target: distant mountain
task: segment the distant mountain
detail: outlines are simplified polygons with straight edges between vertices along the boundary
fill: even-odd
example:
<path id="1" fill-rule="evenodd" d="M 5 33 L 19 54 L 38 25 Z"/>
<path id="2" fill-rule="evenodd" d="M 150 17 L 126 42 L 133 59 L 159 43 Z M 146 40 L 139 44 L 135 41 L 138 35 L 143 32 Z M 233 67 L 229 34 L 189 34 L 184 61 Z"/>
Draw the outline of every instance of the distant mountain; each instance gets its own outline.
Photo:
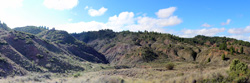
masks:
<path id="1" fill-rule="evenodd" d="M 209 58 L 217 65 L 222 65 L 221 55 L 225 54 L 230 58 L 235 58 L 245 56 L 245 57 L 250 54 L 250 43 L 240 40 L 230 38 L 222 37 L 208 37 L 200 35 L 193 38 L 183 38 L 169 34 L 165 34 L 161 33 L 144 31 L 145 32 L 129 32 L 131 31 L 114 32 L 111 30 L 99 30 L 101 31 L 96 31 L 84 32 L 76 34 L 71 34 L 76 38 L 87 43 L 87 44 L 91 46 L 101 53 L 104 54 L 111 64 L 116 65 L 134 65 L 142 63 L 153 62 L 179 61 L 189 62 L 193 62 L 206 63 Z M 237 54 L 237 57 L 233 56 Z"/>
<path id="2" fill-rule="evenodd" d="M 27 26 L 23 27 L 18 27 L 13 29 L 13 30 L 25 32 L 33 34 L 39 34 L 40 32 L 48 30 L 48 28 L 39 27 L 33 26 Z"/>

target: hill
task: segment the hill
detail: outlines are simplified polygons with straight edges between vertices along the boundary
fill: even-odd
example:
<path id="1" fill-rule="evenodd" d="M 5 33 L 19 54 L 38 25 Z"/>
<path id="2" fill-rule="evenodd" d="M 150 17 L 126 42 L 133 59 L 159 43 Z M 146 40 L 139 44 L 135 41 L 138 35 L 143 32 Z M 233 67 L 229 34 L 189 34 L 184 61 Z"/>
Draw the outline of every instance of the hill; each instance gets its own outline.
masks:
<path id="1" fill-rule="evenodd" d="M 138 83 L 143 83 L 147 82 L 152 83 L 216 83 L 230 82 L 243 83 L 249 82 L 250 72 L 247 65 L 250 64 L 250 43 L 245 41 L 224 37 L 210 37 L 198 35 L 193 38 L 183 38 L 171 34 L 145 31 L 132 32 L 128 31 L 116 32 L 107 29 L 103 30 L 69 34 L 68 32 L 54 29 L 40 31 L 36 34 L 32 34 L 25 31 L 10 30 L 6 29 L 0 29 L 0 83 L 11 82 L 47 82 L 66 82 L 70 83 L 74 82 L 95 83 Z M 37 27 L 30 27 L 30 31 L 35 30 Z M 6 79 L 1 79 L 1 77 L 8 77 Z M 22 75 L 19 77 L 14 75 Z M 7 76 L 15 76 L 13 77 L 9 77 Z"/>
<path id="2" fill-rule="evenodd" d="M 210 58 L 214 64 L 218 65 L 222 65 L 223 60 L 221 60 L 221 55 L 225 54 L 229 60 L 234 60 L 232 59 L 236 57 L 234 55 L 244 56 L 247 57 L 250 53 L 249 49 L 250 43 L 240 40 L 230 38 L 222 37 L 208 37 L 200 35 L 193 38 L 183 38 L 169 34 L 165 34 L 161 33 L 144 31 L 145 32 L 129 32 L 131 31 L 114 32 L 111 30 L 102 30 L 98 31 L 83 32 L 78 34 L 71 34 L 76 38 L 87 43 L 98 51 L 104 54 L 111 64 L 118 65 L 133 65 L 142 63 L 155 62 L 179 61 L 190 62 L 194 62 L 205 63 Z"/>
<path id="3" fill-rule="evenodd" d="M 103 55 L 99 53 L 90 47 L 86 46 L 83 42 L 77 41 L 76 40 L 71 43 L 59 43 L 40 38 L 34 35 L 27 33 L 11 30 L 8 31 L 4 29 L 0 29 L 0 35 L 0 77 L 4 77 L 12 75 L 24 75 L 31 72 L 37 72 L 44 73 L 46 72 L 61 73 L 77 71 L 84 71 L 85 69 L 83 65 L 82 66 L 82 62 L 103 63 L 108 63 Z M 50 36 L 53 37 L 53 35 L 58 35 L 56 34 L 50 34 L 49 36 L 40 34 L 40 35 L 48 37 Z M 66 37 L 75 39 L 68 34 L 64 32 L 64 34 L 69 35 Z M 46 31 L 43 33 L 50 32 L 62 32 L 60 31 Z M 62 42 L 68 42 L 65 40 L 59 40 Z"/>
<path id="4" fill-rule="evenodd" d="M 44 27 L 46 28 L 41 27 L 31 26 L 27 26 L 23 27 L 18 27 L 13 29 L 13 30 L 20 31 L 33 34 L 39 34 L 40 32 L 48 30 L 48 28 Z"/>
<path id="5" fill-rule="evenodd" d="M 44 31 L 37 35 L 39 37 L 43 39 L 49 40 L 49 41 L 57 44 L 60 48 L 65 50 L 69 52 L 68 53 L 74 54 L 74 55 L 84 59 L 85 60 L 89 61 L 90 62 L 107 63 L 108 63 L 108 62 L 105 57 L 105 56 L 98 52 L 94 49 L 93 48 L 88 46 L 83 42 L 76 39 L 65 31 L 61 31 L 55 30 L 51 29 L 53 30 Z"/>

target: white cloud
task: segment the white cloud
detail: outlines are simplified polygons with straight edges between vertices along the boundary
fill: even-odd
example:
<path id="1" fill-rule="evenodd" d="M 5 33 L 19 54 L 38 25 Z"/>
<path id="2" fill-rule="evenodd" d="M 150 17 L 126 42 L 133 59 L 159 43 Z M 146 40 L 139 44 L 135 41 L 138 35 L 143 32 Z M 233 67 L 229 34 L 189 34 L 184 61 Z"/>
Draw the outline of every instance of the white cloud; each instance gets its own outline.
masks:
<path id="1" fill-rule="evenodd" d="M 159 19 L 148 17 L 138 17 L 137 20 L 137 24 L 135 24 L 127 26 L 125 27 L 132 31 L 136 31 L 140 30 L 141 31 L 145 30 L 152 31 L 165 32 L 163 28 L 164 27 L 176 25 L 181 23 L 183 21 L 176 16 L 170 16 L 169 18 L 163 19 Z"/>
<path id="2" fill-rule="evenodd" d="M 205 23 L 200 26 L 205 27 L 210 27 L 212 26 L 206 23 Z"/>
<path id="3" fill-rule="evenodd" d="M 221 25 L 229 25 L 231 21 L 231 19 L 227 19 L 226 23 L 222 22 L 224 23 L 221 23 Z"/>
<path id="4" fill-rule="evenodd" d="M 159 18 L 166 18 L 172 15 L 177 8 L 175 7 L 171 7 L 164 9 L 160 9 L 159 11 L 155 13 L 158 17 Z"/>
<path id="5" fill-rule="evenodd" d="M 84 10 L 85 8 L 85 10 L 89 8 L 88 6 L 85 6 Z"/>
<path id="6" fill-rule="evenodd" d="M 209 29 L 206 28 L 202 29 L 198 29 L 194 30 L 188 29 L 182 30 L 183 34 L 180 35 L 183 37 L 193 37 L 197 35 L 198 35 L 213 36 L 217 34 L 218 33 L 226 31 L 225 30 L 225 28 L 213 28 Z"/>
<path id="7" fill-rule="evenodd" d="M 227 37 L 238 39 L 239 40 L 250 41 L 250 37 L 249 36 L 241 35 L 232 35 Z"/>
<path id="8" fill-rule="evenodd" d="M 245 27 L 247 28 L 233 28 L 228 30 L 228 33 L 235 34 L 241 34 L 250 33 L 250 26 Z"/>
<path id="9" fill-rule="evenodd" d="M 53 9 L 60 10 L 71 9 L 75 7 L 76 5 L 77 7 L 78 1 L 79 0 L 44 0 L 43 4 L 48 8 Z"/>
<path id="10" fill-rule="evenodd" d="M 23 0 L 0 0 L 0 11 L 1 9 L 10 8 L 17 8 L 22 7 L 23 3 Z"/>
<path id="11" fill-rule="evenodd" d="M 86 22 L 72 23 L 65 24 L 57 26 L 56 25 L 56 29 L 64 30 L 71 33 L 75 32 L 90 31 L 96 31 L 102 29 L 104 29 L 105 25 L 106 24 L 98 22 L 92 21 L 90 22 Z"/>
<path id="12" fill-rule="evenodd" d="M 100 10 L 90 9 L 88 10 L 88 14 L 93 17 L 98 16 L 100 16 L 104 14 L 108 9 L 103 7 L 99 9 Z"/>
<path id="13" fill-rule="evenodd" d="M 181 19 L 176 16 L 171 15 L 166 18 L 155 18 L 144 16 L 135 17 L 135 14 L 132 12 L 122 12 L 118 15 L 115 15 L 111 17 L 109 17 L 108 21 L 105 23 L 93 21 L 91 22 L 87 22 L 71 23 L 63 25 L 58 26 L 56 27 L 57 29 L 69 31 L 70 33 L 75 32 L 79 32 L 93 30 L 107 29 L 111 29 L 115 31 L 120 31 L 124 30 L 137 31 L 139 30 L 142 31 L 146 30 L 151 31 L 165 32 L 165 30 L 164 28 L 168 26 L 173 26 L 181 23 L 182 21 Z"/>

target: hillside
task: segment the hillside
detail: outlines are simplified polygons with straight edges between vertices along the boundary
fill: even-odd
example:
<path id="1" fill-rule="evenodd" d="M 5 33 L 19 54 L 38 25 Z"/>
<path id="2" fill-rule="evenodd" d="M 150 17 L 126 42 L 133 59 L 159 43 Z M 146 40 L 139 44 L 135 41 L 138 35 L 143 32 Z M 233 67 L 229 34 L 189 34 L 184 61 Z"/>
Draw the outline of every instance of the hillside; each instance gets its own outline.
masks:
<path id="1" fill-rule="evenodd" d="M 0 30 L 0 82 L 3 83 L 35 82 L 56 83 L 54 82 L 71 83 L 73 82 L 80 83 L 143 83 L 147 82 L 152 83 L 211 83 L 231 82 L 242 83 L 250 82 L 249 78 L 250 76 L 250 71 L 247 66 L 250 62 L 250 42 L 223 37 L 210 37 L 199 35 L 193 38 L 183 38 L 166 33 L 150 32 L 146 31 L 132 32 L 128 31 L 116 32 L 109 30 L 92 31 L 86 32 L 69 34 L 68 32 L 54 29 L 44 30 L 36 34 L 23 31 L 9 30 L 6 28 Z M 38 29 L 35 27 L 30 27 L 30 31 Z M 6 77 L 3 80 L 1 77 Z"/>
<path id="2" fill-rule="evenodd" d="M 144 31 L 145 32 L 132 32 L 128 31 L 118 32 L 114 32 L 111 30 L 99 30 L 101 31 L 84 32 L 77 34 L 71 34 L 75 37 L 80 40 L 85 42 L 94 48 L 99 52 L 104 54 L 111 64 L 118 65 L 133 65 L 141 63 L 154 62 L 180 61 L 189 62 L 194 62 L 205 63 L 209 59 L 211 59 L 211 63 L 219 63 L 215 65 L 224 65 L 221 59 L 221 55 L 225 54 L 228 58 L 228 60 L 233 60 L 235 57 L 235 55 L 246 56 L 250 54 L 249 48 L 250 44 L 249 42 L 247 42 L 230 38 L 222 37 L 208 37 L 199 35 L 193 38 L 183 38 L 169 34 L 165 34 L 161 33 Z M 223 44 L 224 48 L 222 49 Z M 242 48 L 242 51 L 239 50 Z"/>
<path id="3" fill-rule="evenodd" d="M 43 39 L 49 40 L 49 41 L 54 43 L 58 45 L 60 48 L 65 50 L 69 52 L 68 53 L 72 54 L 81 58 L 90 62 L 107 63 L 108 63 L 108 62 L 105 57 L 105 56 L 98 52 L 94 49 L 93 48 L 88 46 L 83 42 L 76 39 L 65 31 L 59 31 L 55 30 L 51 29 L 53 30 L 44 31 L 37 35 L 39 37 Z"/>
<path id="4" fill-rule="evenodd" d="M 33 34 L 39 34 L 40 32 L 48 30 L 45 26 L 45 28 L 41 27 L 31 26 L 26 26 L 24 27 L 18 27 L 13 29 L 13 30 L 20 31 Z"/>
<path id="5" fill-rule="evenodd" d="M 44 72 L 62 73 L 76 71 L 84 71 L 85 69 L 81 62 L 105 63 L 108 63 L 103 55 L 94 50 L 90 47 L 86 46 L 83 42 L 72 41 L 76 43 L 68 44 L 64 44 L 53 42 L 51 42 L 45 39 L 42 39 L 34 35 L 27 33 L 17 31 L 13 30 L 9 30 L 9 31 L 1 29 L 0 32 L 1 36 L 0 37 L 0 76 L 3 77 L 13 75 L 11 76 L 18 75 L 24 75 L 29 73 L 30 72 L 35 72 L 46 73 Z M 63 42 L 68 42 L 65 40 L 60 40 Z M 49 35 L 52 36 L 54 35 Z"/>

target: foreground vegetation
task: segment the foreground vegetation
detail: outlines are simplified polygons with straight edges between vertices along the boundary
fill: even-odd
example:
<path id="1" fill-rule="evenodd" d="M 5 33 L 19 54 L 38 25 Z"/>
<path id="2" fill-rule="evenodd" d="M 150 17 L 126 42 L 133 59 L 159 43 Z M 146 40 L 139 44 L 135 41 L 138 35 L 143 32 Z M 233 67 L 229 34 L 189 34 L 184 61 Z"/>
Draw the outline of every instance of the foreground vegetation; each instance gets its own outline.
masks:
<path id="1" fill-rule="evenodd" d="M 53 83 L 58 82 L 69 83 L 73 82 L 78 83 L 86 82 L 91 83 L 132 83 L 166 83 L 164 82 L 171 83 L 226 83 L 232 82 L 237 83 L 248 83 L 249 81 L 249 70 L 246 64 L 236 59 L 231 62 L 230 66 L 222 67 L 216 66 L 212 66 L 208 64 L 203 65 L 196 63 L 189 63 L 177 62 L 162 64 L 160 65 L 156 65 L 159 63 L 143 64 L 142 64 L 132 68 L 127 68 L 117 69 L 116 67 L 102 64 L 85 63 L 85 66 L 89 68 L 88 71 L 77 72 L 69 73 L 31 73 L 25 76 L 17 76 L 13 78 L 11 77 L 4 78 L 0 79 L 0 83 L 15 82 L 19 82 L 17 83 L 24 82 L 22 83 L 31 82 L 49 82 Z M 169 64 L 173 64 L 175 65 L 172 70 L 161 66 L 164 65 L 168 66 Z"/>

